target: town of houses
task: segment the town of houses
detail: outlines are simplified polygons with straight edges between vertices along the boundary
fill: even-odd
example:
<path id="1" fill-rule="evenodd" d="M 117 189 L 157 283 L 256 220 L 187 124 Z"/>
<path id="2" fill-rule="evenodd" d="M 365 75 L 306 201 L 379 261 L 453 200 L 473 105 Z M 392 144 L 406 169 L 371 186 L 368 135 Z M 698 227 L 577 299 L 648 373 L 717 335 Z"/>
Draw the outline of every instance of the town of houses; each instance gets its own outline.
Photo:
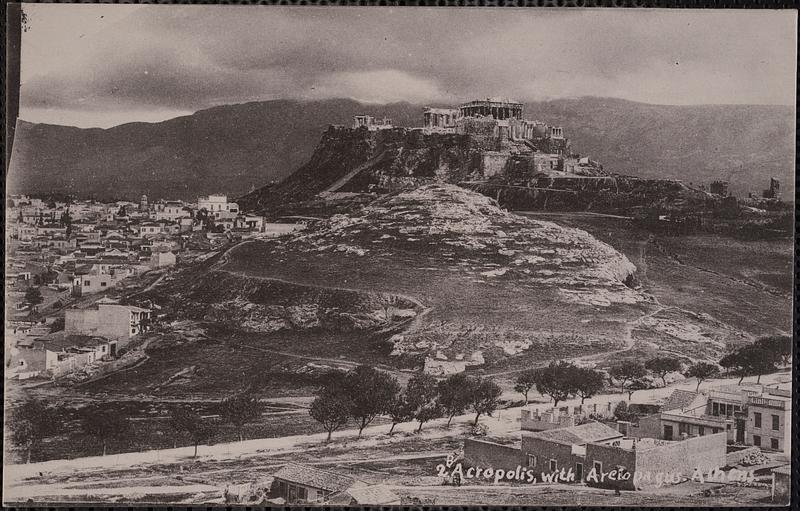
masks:
<path id="1" fill-rule="evenodd" d="M 299 224 L 267 223 L 263 217 L 244 213 L 227 196 L 217 194 L 198 198 L 194 203 L 172 200 L 149 201 L 144 194 L 138 203 L 123 201 L 104 203 L 87 200 L 56 201 L 24 196 L 8 197 L 6 232 L 6 376 L 23 380 L 36 377 L 57 378 L 115 359 L 131 340 L 146 330 L 155 311 L 121 303 L 119 298 L 130 287 L 163 273 L 181 262 L 191 262 L 230 243 L 251 237 L 272 236 L 303 226 Z"/>

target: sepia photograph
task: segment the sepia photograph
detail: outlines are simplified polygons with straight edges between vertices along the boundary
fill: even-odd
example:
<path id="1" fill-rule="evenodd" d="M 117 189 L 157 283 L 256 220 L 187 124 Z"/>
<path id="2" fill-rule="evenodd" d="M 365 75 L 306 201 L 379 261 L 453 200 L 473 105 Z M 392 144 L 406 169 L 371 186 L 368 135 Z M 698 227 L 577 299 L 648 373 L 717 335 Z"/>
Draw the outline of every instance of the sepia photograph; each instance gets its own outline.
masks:
<path id="1" fill-rule="evenodd" d="M 3 506 L 486 506 L 789 507 L 792 496 L 793 316 L 797 10 L 174 5 L 13 3 L 7 8 Z"/>

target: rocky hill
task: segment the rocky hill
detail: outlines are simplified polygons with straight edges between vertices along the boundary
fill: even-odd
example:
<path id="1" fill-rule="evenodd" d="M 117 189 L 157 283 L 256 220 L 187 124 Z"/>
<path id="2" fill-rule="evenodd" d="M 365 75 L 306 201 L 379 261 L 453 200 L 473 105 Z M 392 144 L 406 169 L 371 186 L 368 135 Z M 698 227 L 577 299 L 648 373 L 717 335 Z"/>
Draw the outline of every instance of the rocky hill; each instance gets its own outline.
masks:
<path id="1" fill-rule="evenodd" d="M 234 251 L 225 269 L 244 275 L 262 276 L 306 286 L 347 286 L 352 289 L 413 297 L 428 310 L 418 315 L 414 326 L 389 338 L 394 357 L 429 358 L 428 363 L 452 362 L 473 365 L 501 363 L 512 355 L 528 356 L 535 353 L 550 357 L 607 352 L 621 353 L 635 348 L 647 352 L 657 346 L 693 358 L 714 358 L 730 340 L 739 340 L 740 333 L 713 318 L 670 307 L 666 309 L 637 287 L 635 266 L 625 256 L 584 231 L 519 216 L 501 209 L 492 199 L 454 185 L 430 184 L 386 195 L 348 214 L 336 214 L 278 242 L 268 241 L 249 243 Z"/>
<path id="2" fill-rule="evenodd" d="M 278 100 L 217 107 L 159 123 L 131 123 L 108 129 L 88 129 L 19 122 L 7 187 L 10 193 L 62 193 L 135 199 L 144 192 L 153 198 L 168 197 L 192 198 L 210 192 L 224 192 L 237 197 L 252 189 L 285 178 L 308 161 L 328 124 L 349 124 L 354 114 L 363 113 L 392 117 L 398 126 L 419 126 L 423 106 L 404 103 L 383 106 L 365 105 L 349 100 L 302 102 Z M 605 98 L 582 98 L 526 104 L 526 116 L 563 126 L 576 151 L 597 159 L 613 172 L 649 177 L 682 179 L 688 183 L 730 178 L 734 192 L 764 189 L 770 175 L 780 178 L 789 197 L 793 189 L 794 115 L 790 107 L 746 105 L 701 106 L 659 106 Z"/>

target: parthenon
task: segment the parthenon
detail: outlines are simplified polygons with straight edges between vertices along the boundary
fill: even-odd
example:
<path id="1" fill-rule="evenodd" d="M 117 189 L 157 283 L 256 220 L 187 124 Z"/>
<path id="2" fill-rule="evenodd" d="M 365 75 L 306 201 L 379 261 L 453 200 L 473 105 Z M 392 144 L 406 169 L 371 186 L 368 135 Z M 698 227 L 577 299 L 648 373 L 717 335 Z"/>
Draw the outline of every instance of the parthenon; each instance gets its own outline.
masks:
<path id="1" fill-rule="evenodd" d="M 516 119 L 522 119 L 523 113 L 523 105 L 515 101 L 505 98 L 489 98 L 481 100 L 476 100 L 463 104 L 458 109 L 461 117 L 465 117 L 490 116 L 497 120 Z"/>

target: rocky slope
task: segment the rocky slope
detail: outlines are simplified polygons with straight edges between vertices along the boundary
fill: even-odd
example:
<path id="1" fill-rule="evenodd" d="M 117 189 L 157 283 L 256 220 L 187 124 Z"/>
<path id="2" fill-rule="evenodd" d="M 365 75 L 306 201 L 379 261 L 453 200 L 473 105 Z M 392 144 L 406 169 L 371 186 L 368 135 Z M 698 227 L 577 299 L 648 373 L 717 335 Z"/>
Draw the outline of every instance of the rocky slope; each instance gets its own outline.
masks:
<path id="1" fill-rule="evenodd" d="M 453 134 L 436 134 L 425 136 L 420 132 L 403 129 L 395 129 L 370 132 L 364 129 L 356 130 L 332 126 L 324 132 L 318 146 L 308 162 L 282 182 L 253 192 L 237 200 L 240 205 L 247 210 L 275 212 L 291 203 L 307 201 L 326 191 L 363 193 L 368 192 L 385 193 L 436 181 L 456 183 L 471 177 L 479 178 L 481 148 L 469 136 Z"/>
<path id="2" fill-rule="evenodd" d="M 254 345 L 280 352 L 304 349 L 303 356 L 341 357 L 355 363 L 361 360 L 388 366 L 426 369 L 438 374 L 480 366 L 496 371 L 514 370 L 556 359 L 574 359 L 603 366 L 626 356 L 641 358 L 665 351 L 690 359 L 715 359 L 730 342 L 742 342 L 742 334 L 709 316 L 662 305 L 638 287 L 635 266 L 624 255 L 584 231 L 509 213 L 489 198 L 454 185 L 432 184 L 387 194 L 347 214 L 336 214 L 282 238 L 243 242 L 210 268 L 190 267 L 172 281 L 157 288 L 149 298 L 165 307 L 170 320 L 185 320 L 224 329 L 233 339 L 246 338 Z"/>
<path id="3" fill-rule="evenodd" d="M 304 232 L 261 248 L 264 259 L 298 262 L 303 272 L 287 274 L 287 268 L 270 263 L 248 264 L 251 269 L 323 283 L 346 282 L 391 292 L 398 289 L 419 299 L 429 310 L 420 316 L 417 326 L 392 336 L 394 356 L 425 356 L 428 365 L 477 365 L 536 352 L 557 358 L 595 352 L 672 350 L 692 358 L 714 357 L 741 334 L 708 316 L 660 306 L 653 297 L 638 289 L 635 266 L 622 254 L 582 230 L 519 216 L 499 208 L 494 200 L 454 185 L 432 184 L 383 196 L 355 213 L 335 215 Z M 254 246 L 244 257 L 253 258 L 258 252 Z"/>
<path id="4" fill-rule="evenodd" d="M 156 301 L 167 307 L 174 319 L 191 320 L 216 324 L 232 331 L 260 333 L 294 330 L 325 330 L 331 332 L 348 332 L 378 328 L 387 328 L 416 316 L 418 308 L 416 304 L 397 296 L 379 293 L 364 293 L 342 289 L 331 289 L 299 285 L 216 270 L 212 270 L 198 278 L 181 280 L 170 287 L 169 292 L 156 297 Z"/>
<path id="5" fill-rule="evenodd" d="M 562 227 L 554 223 L 524 218 L 500 209 L 493 200 L 453 185 L 426 185 L 418 188 L 389 195 L 372 203 L 356 215 L 336 215 L 311 232 L 288 242 L 289 249 L 319 252 L 346 252 L 362 256 L 369 253 L 376 257 L 389 256 L 400 251 L 416 251 L 435 252 L 444 255 L 454 268 L 468 267 L 472 278 L 521 281 L 537 286 L 562 287 L 568 302 L 599 292 L 610 303 L 634 303 L 645 298 L 625 284 L 633 282 L 635 267 L 625 256 L 581 230 Z"/>

